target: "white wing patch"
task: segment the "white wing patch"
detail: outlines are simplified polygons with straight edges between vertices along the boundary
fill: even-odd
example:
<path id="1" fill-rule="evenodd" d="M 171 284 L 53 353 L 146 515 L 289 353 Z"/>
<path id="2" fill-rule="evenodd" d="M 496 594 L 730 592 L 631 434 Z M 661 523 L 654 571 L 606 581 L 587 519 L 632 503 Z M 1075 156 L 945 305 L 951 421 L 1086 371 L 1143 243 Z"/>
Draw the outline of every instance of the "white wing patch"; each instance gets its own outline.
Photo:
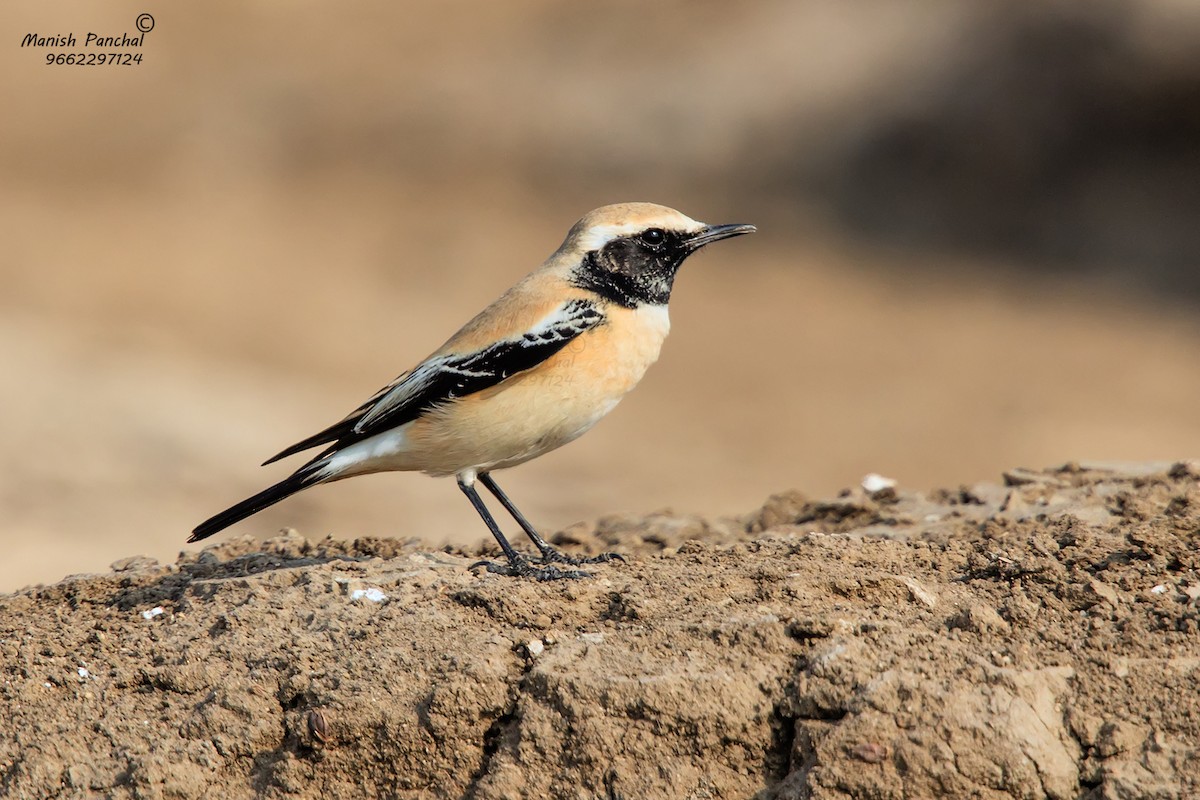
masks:
<path id="1" fill-rule="evenodd" d="M 603 314 L 591 301 L 575 299 L 563 304 L 544 317 L 519 336 L 498 341 L 473 353 L 444 355 L 426 360 L 390 390 L 382 394 L 354 425 L 352 433 L 363 434 L 382 422 L 410 420 L 429 408 L 490 387 L 513 375 L 533 367 L 555 354 L 570 341 L 584 332 L 606 322 Z"/>
<path id="2" fill-rule="evenodd" d="M 445 357 L 440 357 L 427 360 L 414 369 L 393 388 L 381 396 L 377 402 L 361 417 L 352 430 L 356 433 L 360 433 L 372 422 L 389 410 L 403 404 L 409 399 L 421 393 L 441 370 Z"/>

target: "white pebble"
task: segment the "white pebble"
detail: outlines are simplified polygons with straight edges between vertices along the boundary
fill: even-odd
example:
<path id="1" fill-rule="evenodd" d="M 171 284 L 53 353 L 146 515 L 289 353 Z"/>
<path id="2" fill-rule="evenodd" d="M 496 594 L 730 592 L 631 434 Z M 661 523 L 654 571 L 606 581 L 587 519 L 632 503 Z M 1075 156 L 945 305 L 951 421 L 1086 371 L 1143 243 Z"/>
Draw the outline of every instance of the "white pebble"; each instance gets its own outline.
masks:
<path id="1" fill-rule="evenodd" d="M 873 493 L 888 489 L 894 488 L 897 484 L 896 480 L 874 473 L 869 473 L 862 479 L 861 484 L 862 488 L 869 493 Z"/>
<path id="2" fill-rule="evenodd" d="M 91 677 L 89 672 L 86 668 L 80 667 L 77 671 L 78 676 L 81 680 L 85 680 Z"/>
<path id="3" fill-rule="evenodd" d="M 1165 584 L 1160 584 L 1151 588 L 1150 592 L 1154 594 L 1162 594 L 1166 593 L 1168 589 Z"/>
<path id="4" fill-rule="evenodd" d="M 545 647 L 543 641 L 539 639 L 532 639 L 526 645 L 526 649 L 531 657 L 537 657 L 544 651 Z"/>
<path id="5" fill-rule="evenodd" d="M 143 618 L 149 620 L 154 618 L 164 613 L 165 613 L 163 607 L 159 606 L 143 612 L 142 613 Z"/>
<path id="6" fill-rule="evenodd" d="M 352 591 L 350 596 L 352 600 L 366 599 L 371 602 L 380 603 L 387 599 L 387 595 L 382 590 L 373 587 L 366 589 L 357 589 Z"/>

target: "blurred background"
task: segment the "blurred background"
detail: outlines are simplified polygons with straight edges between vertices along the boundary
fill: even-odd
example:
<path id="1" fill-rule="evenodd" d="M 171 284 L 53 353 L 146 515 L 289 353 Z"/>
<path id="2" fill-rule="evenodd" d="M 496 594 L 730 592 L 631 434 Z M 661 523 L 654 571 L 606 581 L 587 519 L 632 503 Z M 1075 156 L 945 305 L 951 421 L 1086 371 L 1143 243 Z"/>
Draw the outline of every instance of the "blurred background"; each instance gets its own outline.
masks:
<path id="1" fill-rule="evenodd" d="M 1078 460 L 1167 460 L 1200 455 L 1200 4 L 1185 0 L 1095 0 L 1090 2 L 765 0 L 754 2 L 304 2 L 13 0 L 0 6 L 0 227 L 0 456 L 1 590 L 102 568 L 123 555 L 173 558 L 195 523 L 287 473 L 290 464 L 257 467 L 265 457 L 340 417 L 435 347 L 486 303 L 554 250 L 570 225 L 593 206 L 634 199 L 666 203 L 707 222 L 756 222 L 760 234 L 713 248 L 685 265 L 672 303 L 673 335 L 642 386 L 586 438 L 504 476 L 504 487 L 546 532 L 607 513 L 662 510 L 736 515 L 786 487 L 826 495 L 878 471 L 913 489 L 995 479 L 1003 468 Z M 418 536 L 433 543 L 481 541 L 487 533 L 451 481 L 384 474 L 310 490 L 233 529 L 265 536 L 290 525 L 310 537 Z M 25 33 L 122 34 L 145 11 L 157 17 L 138 68 L 45 66 L 46 52 L 18 46 Z"/>

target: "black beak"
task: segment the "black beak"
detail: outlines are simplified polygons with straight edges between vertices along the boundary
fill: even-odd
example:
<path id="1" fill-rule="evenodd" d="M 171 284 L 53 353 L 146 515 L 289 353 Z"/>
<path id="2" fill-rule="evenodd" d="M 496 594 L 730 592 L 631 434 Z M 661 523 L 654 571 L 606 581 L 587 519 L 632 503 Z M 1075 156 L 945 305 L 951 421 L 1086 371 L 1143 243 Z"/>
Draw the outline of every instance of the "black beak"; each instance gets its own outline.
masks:
<path id="1" fill-rule="evenodd" d="M 756 226 L 747 224 L 725 224 L 721 225 L 709 225 L 689 237 L 686 241 L 686 245 L 691 252 L 714 242 L 724 239 L 756 232 Z"/>

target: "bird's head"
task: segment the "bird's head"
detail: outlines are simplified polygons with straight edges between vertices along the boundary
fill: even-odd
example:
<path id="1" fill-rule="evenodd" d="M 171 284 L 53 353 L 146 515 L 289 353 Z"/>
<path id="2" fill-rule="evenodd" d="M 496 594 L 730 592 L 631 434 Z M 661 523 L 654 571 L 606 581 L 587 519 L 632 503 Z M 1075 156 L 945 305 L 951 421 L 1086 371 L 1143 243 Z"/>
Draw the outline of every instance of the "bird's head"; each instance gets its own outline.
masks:
<path id="1" fill-rule="evenodd" d="M 755 226 L 743 224 L 710 225 L 694 220 L 671 208 L 649 203 L 628 203 L 601 207 L 587 214 L 573 226 L 559 251 L 560 255 L 568 256 L 573 263 L 571 279 L 575 285 L 593 291 L 611 301 L 630 308 L 646 304 L 659 305 L 668 303 L 677 270 L 686 258 L 704 246 L 718 240 L 755 232 Z"/>

